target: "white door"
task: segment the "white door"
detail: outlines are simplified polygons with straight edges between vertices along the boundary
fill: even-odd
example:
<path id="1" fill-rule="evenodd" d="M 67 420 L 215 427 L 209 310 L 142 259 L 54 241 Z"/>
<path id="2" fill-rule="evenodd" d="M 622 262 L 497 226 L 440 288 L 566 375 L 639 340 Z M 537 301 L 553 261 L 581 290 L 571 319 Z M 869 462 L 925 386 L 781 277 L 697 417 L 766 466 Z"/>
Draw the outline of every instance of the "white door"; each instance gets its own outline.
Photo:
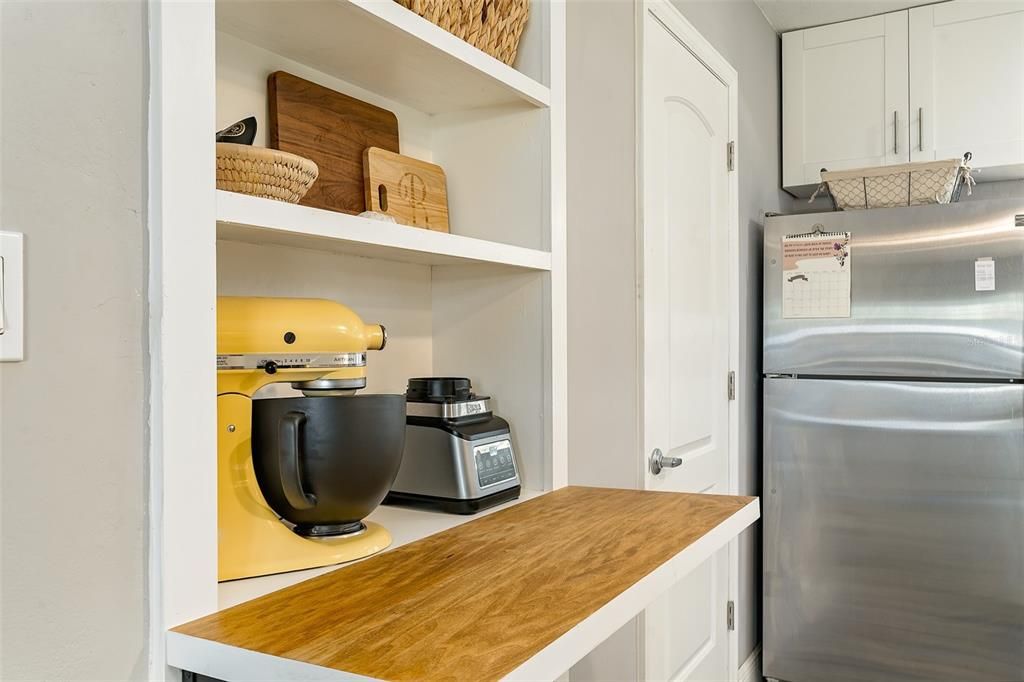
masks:
<path id="1" fill-rule="evenodd" d="M 683 30 L 673 31 L 674 23 L 683 21 L 672 11 L 645 14 L 643 68 L 643 197 L 643 399 L 646 487 L 655 490 L 726 493 L 729 485 L 729 420 L 727 380 L 730 353 L 729 174 L 726 163 L 729 128 L 729 88 L 685 47 Z M 684 579 L 644 614 L 645 678 L 651 680 L 728 680 L 728 647 L 725 615 L 728 596 L 728 552 L 727 548 Z M 678 458 L 682 464 L 654 475 L 646 458 L 657 447 L 668 458 Z M 673 519 L 657 519 L 657 523 L 672 523 Z"/>
<path id="2" fill-rule="evenodd" d="M 908 16 L 906 11 L 893 13 L 783 34 L 783 186 L 790 187 L 820 182 L 820 168 L 835 170 L 908 162 L 909 158 L 908 137 Z"/>
<path id="3" fill-rule="evenodd" d="M 1017 0 L 1010 2 L 953 2 L 910 9 L 910 80 L 912 161 L 957 158 L 969 150 L 973 155 L 972 166 L 989 167 L 1024 163 L 1024 2 Z"/>

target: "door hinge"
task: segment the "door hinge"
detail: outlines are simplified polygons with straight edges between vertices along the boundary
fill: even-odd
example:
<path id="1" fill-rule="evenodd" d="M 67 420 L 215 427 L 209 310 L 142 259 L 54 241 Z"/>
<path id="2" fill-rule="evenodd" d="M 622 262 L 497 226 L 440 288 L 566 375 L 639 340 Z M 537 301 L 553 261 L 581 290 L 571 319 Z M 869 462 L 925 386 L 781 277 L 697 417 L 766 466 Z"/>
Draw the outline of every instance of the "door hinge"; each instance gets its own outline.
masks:
<path id="1" fill-rule="evenodd" d="M 727 171 L 735 171 L 735 141 L 730 141 L 727 145 Z"/>
<path id="2" fill-rule="evenodd" d="M 727 629 L 731 631 L 735 630 L 735 606 L 734 601 L 731 600 L 727 602 Z"/>
<path id="3" fill-rule="evenodd" d="M 729 371 L 727 381 L 727 388 L 728 400 L 735 400 L 736 396 L 736 392 L 735 371 Z"/>

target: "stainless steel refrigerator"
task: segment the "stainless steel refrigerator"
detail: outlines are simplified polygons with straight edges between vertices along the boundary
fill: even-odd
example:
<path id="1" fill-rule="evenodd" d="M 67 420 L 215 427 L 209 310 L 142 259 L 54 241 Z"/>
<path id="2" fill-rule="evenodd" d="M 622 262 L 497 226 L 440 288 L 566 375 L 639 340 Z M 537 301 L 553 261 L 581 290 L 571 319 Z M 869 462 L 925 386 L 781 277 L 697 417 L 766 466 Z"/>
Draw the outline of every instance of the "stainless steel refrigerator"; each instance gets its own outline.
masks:
<path id="1" fill-rule="evenodd" d="M 764 263 L 763 675 L 788 682 L 899 681 L 922 680 L 1016 682 L 1024 680 L 1024 262 L 1024 200 L 967 201 L 960 204 L 770 217 L 765 224 Z M 796 296 L 785 275 L 784 237 L 836 233 L 836 249 L 849 253 L 849 317 L 783 317 L 783 298 Z"/>

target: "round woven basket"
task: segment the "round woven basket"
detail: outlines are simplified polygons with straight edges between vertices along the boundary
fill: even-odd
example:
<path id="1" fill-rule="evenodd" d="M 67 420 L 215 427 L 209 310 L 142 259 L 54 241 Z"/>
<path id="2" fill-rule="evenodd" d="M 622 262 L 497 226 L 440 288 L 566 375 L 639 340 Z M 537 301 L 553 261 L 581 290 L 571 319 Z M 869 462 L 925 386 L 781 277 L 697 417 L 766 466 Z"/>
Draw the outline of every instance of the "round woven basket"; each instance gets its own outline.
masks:
<path id="1" fill-rule="evenodd" d="M 218 189 L 293 203 L 298 202 L 307 192 L 318 176 L 318 167 L 313 161 L 297 155 L 277 150 L 230 143 L 216 143 L 216 185 Z"/>

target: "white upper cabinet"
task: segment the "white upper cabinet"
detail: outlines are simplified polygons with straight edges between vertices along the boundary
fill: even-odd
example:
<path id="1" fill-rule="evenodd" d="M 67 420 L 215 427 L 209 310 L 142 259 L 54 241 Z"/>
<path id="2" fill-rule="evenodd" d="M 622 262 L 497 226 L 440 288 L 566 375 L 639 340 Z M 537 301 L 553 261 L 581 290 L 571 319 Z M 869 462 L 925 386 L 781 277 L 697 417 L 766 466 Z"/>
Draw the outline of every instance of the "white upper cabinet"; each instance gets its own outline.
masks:
<path id="1" fill-rule="evenodd" d="M 1011 166 L 1024 163 L 1024 2 L 1018 0 L 1010 2 L 952 2 L 910 9 L 910 67 L 911 161 L 954 158 L 969 150 L 973 155 L 972 166 L 988 169 L 979 174 L 979 181 L 1021 176 Z"/>
<path id="2" fill-rule="evenodd" d="M 787 187 L 818 183 L 820 169 L 838 170 L 907 161 L 908 151 L 908 12 L 903 11 L 783 34 L 783 185 Z"/>
<path id="3" fill-rule="evenodd" d="M 955 0 L 888 14 L 783 34 L 782 62 L 783 94 L 783 184 L 790 192 L 806 196 L 820 180 L 820 168 L 831 170 L 953 158 L 972 152 L 972 166 L 981 170 L 978 181 L 1024 178 L 1024 0 Z"/>

